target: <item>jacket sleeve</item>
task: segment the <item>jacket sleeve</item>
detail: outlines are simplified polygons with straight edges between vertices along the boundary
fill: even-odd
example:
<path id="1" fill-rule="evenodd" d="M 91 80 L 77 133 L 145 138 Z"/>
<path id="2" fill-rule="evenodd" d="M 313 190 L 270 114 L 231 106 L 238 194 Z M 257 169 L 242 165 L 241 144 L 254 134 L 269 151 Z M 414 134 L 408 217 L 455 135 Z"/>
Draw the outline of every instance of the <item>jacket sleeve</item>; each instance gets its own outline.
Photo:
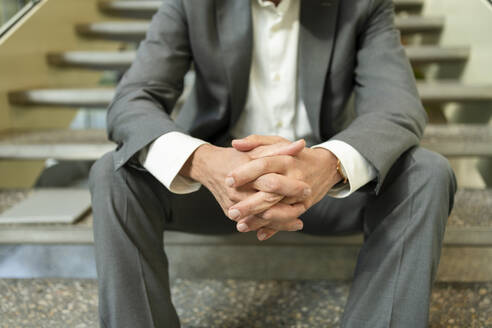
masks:
<path id="1" fill-rule="evenodd" d="M 427 115 L 421 103 L 412 69 L 401 43 L 400 34 L 394 23 L 394 8 L 392 0 L 372 0 L 365 23 L 359 32 L 358 39 L 357 61 L 354 78 L 355 108 L 356 116 L 353 122 L 345 129 L 337 134 L 333 138 L 347 143 L 359 151 L 376 169 L 376 183 L 375 192 L 378 193 L 390 168 L 405 151 L 418 144 L 422 136 L 427 120 Z"/>
<path id="2" fill-rule="evenodd" d="M 191 53 L 188 38 L 187 24 L 181 0 L 165 0 L 153 18 L 145 38 L 139 46 L 135 60 L 118 85 L 114 98 L 109 106 L 107 114 L 107 130 L 109 139 L 117 143 L 117 150 L 114 155 L 115 169 L 119 168 L 131 159 L 138 163 L 135 154 L 155 139 L 166 133 L 174 131 L 186 133 L 183 129 L 177 126 L 169 116 L 183 90 L 184 77 L 190 67 L 191 61 Z"/>

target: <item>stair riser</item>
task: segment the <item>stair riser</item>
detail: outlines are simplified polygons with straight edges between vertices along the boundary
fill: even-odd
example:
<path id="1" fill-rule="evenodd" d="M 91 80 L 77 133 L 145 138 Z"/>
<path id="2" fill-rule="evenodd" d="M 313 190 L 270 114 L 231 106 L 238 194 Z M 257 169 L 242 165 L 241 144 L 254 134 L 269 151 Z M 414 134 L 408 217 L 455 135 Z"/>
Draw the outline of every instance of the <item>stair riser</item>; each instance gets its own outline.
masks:
<path id="1" fill-rule="evenodd" d="M 353 272 L 360 247 L 356 245 L 277 245 L 271 246 L 266 243 L 262 245 L 228 244 L 190 244 L 169 242 L 165 247 L 170 263 L 171 278 L 207 279 L 299 279 L 303 280 L 316 279 L 348 280 L 352 278 Z M 492 281 L 492 247 L 460 247 L 444 246 L 437 281 L 473 282 Z M 23 238 L 10 238 L 4 231 L 0 231 L 0 243 L 33 244 L 58 244 L 57 239 L 54 234 L 46 233 L 33 234 L 26 231 Z M 92 231 L 88 229 L 71 232 L 59 232 L 58 241 L 64 241 L 72 244 L 92 242 Z"/>
<path id="2" fill-rule="evenodd" d="M 464 70 L 466 66 L 466 61 L 458 61 L 453 62 L 417 62 L 413 61 L 411 62 L 416 78 L 419 82 L 424 81 L 453 80 L 460 80 L 463 74 Z"/>
<path id="3" fill-rule="evenodd" d="M 305 280 L 316 279 L 348 280 L 352 278 L 359 250 L 359 247 L 321 246 L 286 246 L 282 247 L 268 246 L 235 246 L 209 246 L 193 247 L 180 245 L 166 247 L 170 263 L 170 269 L 171 277 L 197 279 L 201 278 L 222 279 L 297 279 Z M 449 282 L 479 282 L 492 281 L 492 248 L 463 248 L 445 247 L 443 250 L 437 280 Z"/>
<path id="4" fill-rule="evenodd" d="M 231 237 L 212 237 L 193 235 L 186 235 L 174 233 L 166 233 L 165 246 L 171 265 L 171 277 L 201 279 L 205 278 L 222 279 L 236 278 L 241 279 L 328 279 L 351 280 L 361 242 L 360 237 L 326 238 L 326 243 L 316 243 L 314 239 L 310 242 L 299 238 L 297 244 L 293 235 L 282 234 L 281 238 L 263 243 L 256 242 L 251 238 L 241 238 L 246 236 L 232 236 L 232 238 L 240 237 L 236 243 L 231 242 Z M 446 235 L 438 277 L 439 281 L 492 281 L 492 233 L 485 234 L 466 237 L 466 232 L 448 228 Z M 14 230 L 7 227 L 0 230 L 0 244 L 88 244 L 93 243 L 92 229 L 88 228 L 69 231 L 65 229 L 41 229 L 37 231 L 29 228 L 24 231 L 19 227 Z"/>

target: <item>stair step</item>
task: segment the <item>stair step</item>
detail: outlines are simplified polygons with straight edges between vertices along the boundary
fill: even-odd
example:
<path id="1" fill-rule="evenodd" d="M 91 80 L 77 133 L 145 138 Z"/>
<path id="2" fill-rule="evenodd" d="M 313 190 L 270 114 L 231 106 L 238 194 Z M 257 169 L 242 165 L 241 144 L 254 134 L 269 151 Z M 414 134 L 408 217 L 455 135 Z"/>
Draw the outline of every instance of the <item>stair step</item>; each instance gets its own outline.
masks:
<path id="1" fill-rule="evenodd" d="M 111 70 L 126 70 L 134 60 L 136 55 L 136 51 L 123 51 L 119 52 L 113 51 L 70 51 L 62 53 L 54 53 L 48 54 L 48 60 L 50 64 L 62 67 L 75 67 L 92 69 Z M 469 59 L 470 51 L 469 47 L 448 47 L 426 46 L 409 46 L 405 49 L 412 64 L 447 63 L 464 62 Z"/>
<path id="2" fill-rule="evenodd" d="M 106 14 L 123 17 L 138 18 L 151 18 L 162 4 L 162 0 L 141 0 L 137 1 L 131 0 L 125 0 L 123 1 L 120 0 L 116 1 L 102 1 L 99 6 L 102 11 Z M 395 7 L 396 11 L 418 11 L 422 9 L 424 0 L 394 0 Z"/>
<path id="3" fill-rule="evenodd" d="M 86 37 L 106 39 L 110 40 L 134 42 L 140 41 L 144 38 L 149 25 L 148 21 L 137 22 L 133 21 L 123 22 L 125 21 L 112 21 L 108 22 L 103 22 L 80 24 L 76 25 L 76 31 L 81 35 Z M 439 32 L 443 29 L 445 19 L 442 17 L 426 17 L 414 15 L 416 16 L 395 17 L 395 23 L 398 29 L 400 29 L 402 35 L 425 33 L 434 33 Z"/>
<path id="4" fill-rule="evenodd" d="M 256 279 L 325 279 L 346 280 L 351 278 L 362 241 L 362 236 L 358 235 L 335 237 L 323 237 L 284 232 L 265 242 L 258 242 L 253 233 L 216 236 L 189 234 L 177 232 L 166 232 L 164 240 L 171 266 L 171 277 L 193 278 Z M 438 277 L 438 281 L 490 281 L 492 274 L 492 190 L 458 190 L 454 210 L 449 220 L 444 240 L 444 245 Z M 2 225 L 0 232 L 0 244 L 93 244 L 92 216 L 88 215 L 74 224 L 60 224 L 56 225 L 42 224 L 22 224 Z M 28 197 L 30 191 L 2 191 L 0 195 L 0 208 L 4 210 Z M 324 255 L 330 261 L 320 261 L 320 254 Z M 236 256 L 239 248 L 241 252 L 241 257 Z M 212 260 L 215 266 L 209 266 Z"/>
<path id="5" fill-rule="evenodd" d="M 104 130 L 48 130 L 41 131 L 18 133 L 0 135 L 0 158 L 21 159 L 41 159 L 52 158 L 60 160 L 94 160 L 100 157 L 106 152 L 114 149 L 115 145 L 108 141 Z M 428 125 L 421 143 L 423 147 L 436 151 L 447 157 L 472 156 L 492 156 L 492 127 L 484 125 Z"/>
<path id="6" fill-rule="evenodd" d="M 152 1 L 142 0 L 136 1 L 128 0 L 120 1 L 107 1 L 101 2 L 99 6 L 102 11 L 106 14 L 125 17 L 138 18 L 151 18 L 162 4 L 162 0 Z"/>
<path id="7" fill-rule="evenodd" d="M 59 53 L 50 53 L 47 57 L 48 61 L 51 65 L 63 67 L 76 67 L 92 69 L 109 70 L 127 70 L 135 58 L 137 52 L 133 51 L 70 51 L 69 52 Z"/>
<path id="8" fill-rule="evenodd" d="M 419 94 L 424 103 L 438 103 L 461 102 L 488 102 L 492 101 L 492 85 L 467 85 L 457 82 L 452 82 L 438 81 L 440 82 L 418 83 Z"/>
<path id="9" fill-rule="evenodd" d="M 190 327 L 321 327 L 334 328 L 339 326 L 350 288 L 350 282 L 337 282 L 326 280 L 312 281 L 244 280 L 196 279 L 174 279 L 172 283 L 171 290 L 172 298 L 183 326 Z M 2 321 L 9 327 L 18 327 L 25 326 L 25 318 L 29 318 L 29 323 L 37 327 L 64 327 L 67 322 L 67 304 L 75 310 L 70 310 L 70 327 L 95 327 L 99 326 L 97 306 L 97 281 L 84 279 L 0 279 L 0 293 L 3 297 L 4 308 Z M 492 283 L 438 283 L 433 286 L 430 309 L 429 327 L 488 327 L 492 318 L 492 309 L 489 305 L 492 291 Z"/>
<path id="10" fill-rule="evenodd" d="M 492 189 L 481 190 L 477 189 L 459 189 L 456 196 L 454 209 L 449 219 L 444 242 L 446 246 L 492 246 Z M 362 237 L 358 235 L 335 237 L 321 237 L 297 233 L 280 233 L 265 243 L 258 242 L 253 233 L 218 236 L 196 235 L 177 232 L 166 232 L 165 242 L 169 245 L 212 245 L 216 246 L 225 245 L 242 245 L 247 248 L 264 244 L 272 246 L 300 245 L 323 246 L 359 246 L 362 242 Z M 92 228 L 92 216 L 88 215 L 74 224 L 53 225 L 45 224 L 20 224 L 2 225 L 0 232 L 0 244 L 21 243 L 52 243 L 56 244 L 93 243 Z M 7 210 L 17 204 L 24 202 L 33 191 L 27 190 L 0 190 L 0 213 Z M 52 199 L 56 203 L 58 199 Z"/>
<path id="11" fill-rule="evenodd" d="M 408 56 L 412 64 L 419 64 L 442 63 L 451 63 L 464 62 L 468 60 L 470 55 L 470 47 L 450 47 L 428 46 L 406 46 L 405 49 Z"/>
<path id="12" fill-rule="evenodd" d="M 0 213 L 0 225 L 11 224 L 72 224 L 82 217 L 86 216 L 91 207 L 90 193 L 86 190 L 80 189 L 58 188 L 40 188 L 34 190 L 23 200 L 7 210 Z"/>
<path id="13" fill-rule="evenodd" d="M 114 94 L 114 88 L 93 88 L 77 89 L 73 89 L 42 89 L 13 92 L 9 92 L 9 99 L 10 103 L 17 105 L 55 106 L 70 107 L 106 108 L 113 98 Z"/>
<path id="14" fill-rule="evenodd" d="M 86 89 L 44 89 L 15 91 L 9 92 L 9 100 L 11 104 L 29 106 L 49 106 L 97 108 L 104 108 L 108 106 L 114 95 L 114 88 L 88 88 Z M 488 102 L 492 101 L 492 85 L 465 85 L 458 82 L 421 82 L 417 84 L 421 98 L 424 103 L 472 102 Z"/>
<path id="15" fill-rule="evenodd" d="M 454 124 L 432 125 L 427 126 L 424 137 L 421 143 L 422 146 L 440 153 L 448 157 L 486 156 L 492 158 L 492 126 L 473 124 Z"/>
<path id="16" fill-rule="evenodd" d="M 114 22 L 103 22 L 83 24 L 76 25 L 76 31 L 81 35 L 86 37 L 106 39 L 109 40 L 133 42 L 139 42 L 144 38 L 149 25 L 149 21 L 140 22 L 130 21 L 128 22 L 116 21 Z"/>
<path id="17" fill-rule="evenodd" d="M 49 158 L 53 158 L 59 160 L 94 160 L 100 157 L 105 153 L 115 148 L 114 144 L 107 141 L 105 130 L 48 130 L 44 131 L 17 133 L 12 133 L 0 135 L 0 158 L 7 159 L 12 159 L 43 160 Z"/>

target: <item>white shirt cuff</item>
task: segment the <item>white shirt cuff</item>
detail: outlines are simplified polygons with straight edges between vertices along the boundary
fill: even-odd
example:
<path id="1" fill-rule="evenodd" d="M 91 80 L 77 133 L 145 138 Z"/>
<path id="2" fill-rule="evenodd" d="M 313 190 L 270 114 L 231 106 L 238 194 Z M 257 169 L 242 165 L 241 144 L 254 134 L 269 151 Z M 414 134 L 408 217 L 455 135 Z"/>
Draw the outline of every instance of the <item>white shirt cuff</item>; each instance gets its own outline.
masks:
<path id="1" fill-rule="evenodd" d="M 357 150 L 345 142 L 337 140 L 330 140 L 328 141 L 314 146 L 311 148 L 324 148 L 330 151 L 340 160 L 341 168 L 348 180 L 348 183 L 337 188 L 332 188 L 328 193 L 328 195 L 336 198 L 342 198 L 347 197 L 360 188 L 372 180 L 376 177 L 376 171 L 373 165 L 366 160 Z"/>
<path id="2" fill-rule="evenodd" d="M 196 191 L 202 187 L 200 183 L 196 181 L 178 174 L 184 164 L 194 151 L 200 146 L 207 142 L 187 135 L 182 133 L 172 131 L 161 136 L 145 148 L 141 150 L 138 156 L 140 162 L 143 166 L 147 170 L 170 191 L 177 194 L 184 194 Z"/>

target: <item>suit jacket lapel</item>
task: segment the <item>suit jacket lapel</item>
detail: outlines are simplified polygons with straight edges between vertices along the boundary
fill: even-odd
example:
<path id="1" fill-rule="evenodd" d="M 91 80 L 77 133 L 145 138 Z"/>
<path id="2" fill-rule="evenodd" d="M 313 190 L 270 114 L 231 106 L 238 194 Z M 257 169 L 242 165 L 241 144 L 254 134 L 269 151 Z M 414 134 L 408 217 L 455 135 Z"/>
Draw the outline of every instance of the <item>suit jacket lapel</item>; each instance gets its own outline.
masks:
<path id="1" fill-rule="evenodd" d="M 251 6 L 250 1 L 244 0 L 216 0 L 216 15 L 219 41 L 221 51 L 220 55 L 224 63 L 230 92 L 231 112 L 230 122 L 232 126 L 236 121 L 245 104 L 248 90 L 252 53 L 252 29 Z"/>
<path id="2" fill-rule="evenodd" d="M 306 107 L 307 113 L 316 138 L 321 139 L 320 122 L 320 111 L 323 94 L 323 90 L 326 76 L 330 63 L 333 48 L 338 12 L 338 0 L 301 0 L 300 24 L 299 47 L 299 91 Z"/>

